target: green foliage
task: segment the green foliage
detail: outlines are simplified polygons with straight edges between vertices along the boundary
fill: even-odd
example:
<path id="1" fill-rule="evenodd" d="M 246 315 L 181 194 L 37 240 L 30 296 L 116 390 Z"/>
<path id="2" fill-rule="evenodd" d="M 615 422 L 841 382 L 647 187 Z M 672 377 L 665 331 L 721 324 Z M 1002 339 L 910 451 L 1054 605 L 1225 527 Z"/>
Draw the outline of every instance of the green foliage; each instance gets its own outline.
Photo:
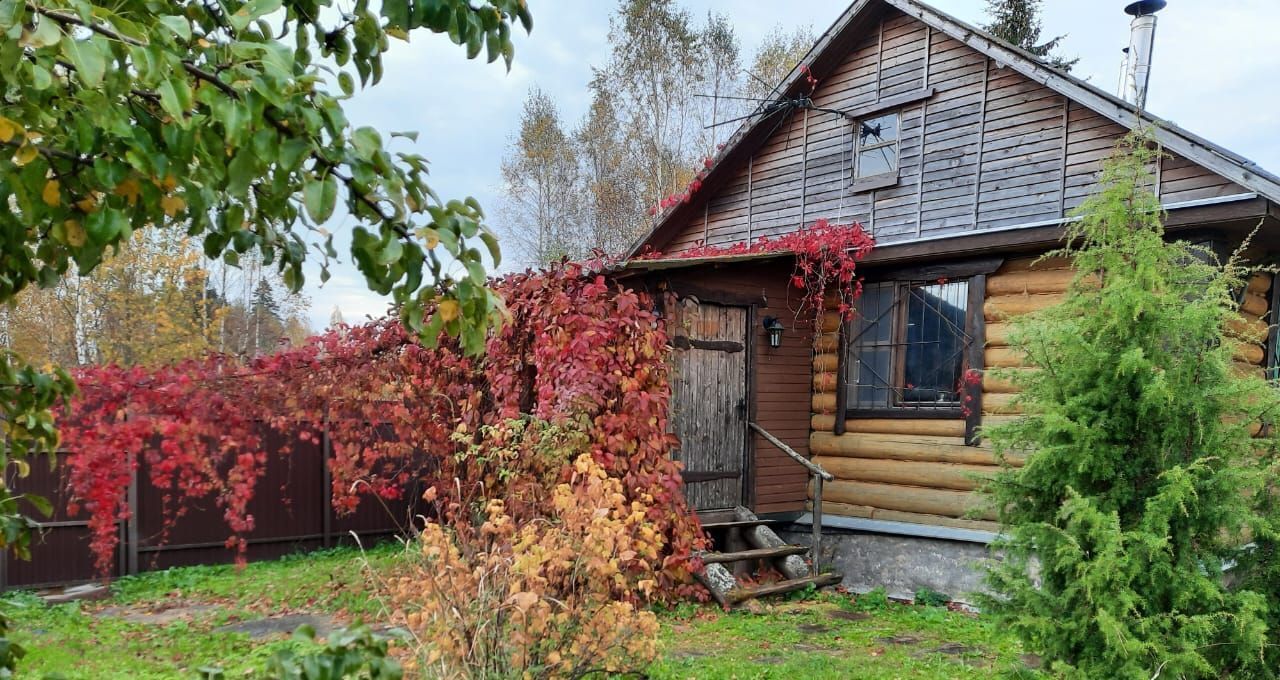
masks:
<path id="1" fill-rule="evenodd" d="M 307 651 L 303 653 L 291 648 L 280 649 L 273 654 L 262 672 L 252 676 L 261 680 L 342 680 L 352 678 L 363 680 L 400 680 L 404 673 L 398 662 L 388 657 L 388 644 L 385 637 L 374 634 L 366 625 L 358 624 L 352 627 L 336 630 L 328 635 L 323 645 L 318 645 L 314 629 L 304 625 L 295 632 L 294 639 Z M 202 680 L 227 680 L 227 674 L 220 668 L 211 666 L 198 669 L 198 677 Z"/>
<path id="2" fill-rule="evenodd" d="M 0 303 L 32 283 L 49 285 L 73 267 L 84 275 L 136 229 L 179 228 L 202 238 L 206 255 L 234 263 L 251 248 L 278 267 L 292 290 L 300 289 L 309 247 L 322 259 L 322 279 L 333 256 L 332 235 L 320 228 L 340 201 L 355 220 L 351 255 L 373 290 L 402 304 L 404 320 L 430 342 L 442 330 L 461 336 L 466 347 L 477 351 L 501 304 L 486 287 L 481 249 L 498 262 L 496 239 L 482 226 L 483 214 L 475 200 L 442 201 L 426 183 L 427 160 L 413 153 L 393 153 L 377 130 L 349 125 L 342 106 L 355 87 L 377 84 L 390 38 L 407 39 L 416 28 L 445 34 L 473 57 L 512 60 L 511 23 L 531 28 L 531 16 L 521 0 L 491 0 L 474 6 L 465 0 L 381 2 L 381 16 L 364 0 L 334 13 L 332 0 L 263 0 L 199 3 L 0 0 L 0 66 L 7 75 L 0 115 L 0 200 L 13 207 L 0 216 Z M 411 310 L 439 300 L 449 311 L 426 321 Z"/>
<path id="3" fill-rule="evenodd" d="M 385 638 L 375 635 L 367 626 L 357 625 L 353 627 L 332 632 L 321 649 L 301 655 L 287 649 L 278 651 L 271 659 L 262 678 L 272 680 L 342 680 L 348 678 L 358 678 L 364 680 L 399 680 L 404 675 L 399 663 L 387 656 L 388 643 Z M 295 638 L 305 642 L 315 642 L 315 631 L 305 625 L 295 633 Z"/>
<path id="4" fill-rule="evenodd" d="M 814 584 L 808 584 L 804 587 L 784 594 L 784 600 L 791 602 L 800 602 L 812 600 L 816 597 L 819 591 Z"/>
<path id="5" fill-rule="evenodd" d="M 1039 43 L 1042 30 L 1040 15 L 1041 0 L 987 0 L 987 12 L 992 22 L 984 27 L 988 32 L 1010 44 L 1022 49 L 1048 64 L 1065 72 L 1069 72 L 1079 59 L 1067 59 L 1061 56 L 1051 54 L 1065 36 L 1057 36 L 1043 43 Z"/>
<path id="6" fill-rule="evenodd" d="M 1064 254 L 1073 257 L 1077 275 L 1061 305 L 1014 321 L 1013 342 L 1038 370 L 1016 373 L 1026 417 L 986 431 L 999 456 L 1027 452 L 1024 467 L 1007 467 L 988 490 L 1008 533 L 998 546 L 1008 557 L 990 571 L 990 585 L 1003 596 L 984 602 L 1056 676 L 1072 678 L 1147 678 L 1271 677 L 1267 612 L 1276 602 L 1252 587 L 1242 548 L 1251 537 L 1274 542 L 1272 515 L 1257 508 L 1274 459 L 1275 439 L 1253 439 L 1250 425 L 1275 414 L 1280 398 L 1261 376 L 1233 371 L 1232 356 L 1238 340 L 1228 331 L 1238 319 L 1234 294 L 1242 285 L 1242 270 L 1234 260 L 1221 267 L 1208 249 L 1164 239 L 1159 201 L 1148 189 L 1153 153 L 1145 136 L 1133 135 L 1104 167 L 1100 192 L 1078 209 Z M 1234 572 L 1246 585 L 1229 588 L 1223 570 L 1239 560 Z"/>
<path id="7" fill-rule="evenodd" d="M 55 451 L 58 439 L 50 410 L 59 402 L 71 396 L 75 390 L 73 381 L 64 370 L 41 371 L 27 364 L 12 352 L 0 349 L 0 421 L 4 422 L 5 446 L 0 446 L 0 472 L 7 473 L 0 476 L 0 551 L 12 550 L 17 557 L 28 558 L 31 522 L 28 516 L 33 510 L 47 517 L 51 510 L 48 500 L 32 495 L 15 495 L 9 487 L 10 476 L 26 477 L 30 470 L 30 460 L 34 455 Z"/>
<path id="8" fill-rule="evenodd" d="M 0 614 L 0 680 L 16 677 L 17 666 L 18 662 L 26 653 L 25 649 L 19 644 L 8 638 L 10 622 L 7 616 Z"/>
<path id="9" fill-rule="evenodd" d="M 872 612 L 884 610 L 889 607 L 890 602 L 884 589 L 882 588 L 877 588 L 857 596 L 855 602 L 858 610 Z"/>
<path id="10" fill-rule="evenodd" d="M 950 597 L 946 594 L 927 588 L 923 588 L 916 591 L 914 598 L 915 604 L 928 607 L 940 607 L 944 606 L 950 601 Z"/>

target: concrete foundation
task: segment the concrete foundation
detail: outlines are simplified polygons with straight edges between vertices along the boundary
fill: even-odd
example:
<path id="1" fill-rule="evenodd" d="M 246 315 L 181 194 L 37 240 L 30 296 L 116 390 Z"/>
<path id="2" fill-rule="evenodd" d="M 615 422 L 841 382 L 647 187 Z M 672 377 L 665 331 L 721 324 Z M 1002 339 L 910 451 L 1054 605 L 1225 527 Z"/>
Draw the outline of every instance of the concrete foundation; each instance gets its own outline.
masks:
<path id="1" fill-rule="evenodd" d="M 843 574 L 842 585 L 852 591 L 860 593 L 882 587 L 891 598 L 912 599 L 917 591 L 926 588 L 946 595 L 953 601 L 972 603 L 974 593 L 989 592 L 985 585 L 983 564 L 994 557 L 986 542 L 838 528 L 824 523 L 821 563 L 821 571 L 834 571 Z M 794 544 L 810 545 L 812 536 L 810 526 L 798 524 L 779 531 L 783 539 Z"/>

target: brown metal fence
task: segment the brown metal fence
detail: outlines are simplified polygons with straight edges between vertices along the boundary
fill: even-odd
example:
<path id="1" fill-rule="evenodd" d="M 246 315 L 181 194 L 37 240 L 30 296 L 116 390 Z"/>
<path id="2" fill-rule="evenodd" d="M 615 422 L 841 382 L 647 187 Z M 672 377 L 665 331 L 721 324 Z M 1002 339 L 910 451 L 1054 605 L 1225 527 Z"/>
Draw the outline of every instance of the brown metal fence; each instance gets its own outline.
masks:
<path id="1" fill-rule="evenodd" d="M 272 559 L 291 553 L 350 543 L 352 533 L 371 540 L 404 532 L 417 512 L 418 492 L 411 488 L 400 500 L 387 502 L 365 497 L 352 515 L 338 516 L 332 509 L 326 452 L 330 450 L 327 431 L 320 442 L 293 440 L 286 455 L 280 433 L 264 427 L 268 463 L 248 507 L 256 526 L 248 536 L 247 559 L 254 560 Z M 224 546 L 230 531 L 213 499 L 189 507 L 184 516 L 166 526 L 163 508 L 165 491 L 151 486 L 146 461 L 142 461 L 127 498 L 133 519 L 118 523 L 121 538 L 109 577 L 179 566 L 226 563 L 235 560 L 235 551 Z M 16 492 L 40 494 L 53 502 L 54 512 L 32 537 L 31 560 L 19 560 L 10 555 L 0 555 L 0 590 L 74 584 L 97 580 L 86 512 L 71 517 L 66 510 L 68 498 L 65 482 L 64 453 L 59 453 L 52 469 L 44 460 L 33 461 L 30 477 L 11 481 Z"/>

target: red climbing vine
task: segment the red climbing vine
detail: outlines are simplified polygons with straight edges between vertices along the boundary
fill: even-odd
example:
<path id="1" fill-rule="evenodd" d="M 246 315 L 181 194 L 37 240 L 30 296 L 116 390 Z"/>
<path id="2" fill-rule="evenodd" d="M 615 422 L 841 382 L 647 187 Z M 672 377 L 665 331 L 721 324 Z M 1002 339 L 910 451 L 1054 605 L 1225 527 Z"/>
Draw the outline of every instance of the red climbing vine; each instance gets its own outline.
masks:
<path id="1" fill-rule="evenodd" d="M 435 347 L 422 346 L 393 319 L 334 329 L 302 345 L 240 365 L 219 357 L 153 369 L 97 367 L 79 371 L 80 393 L 59 423 L 71 470 L 69 484 L 74 506 L 89 513 L 97 565 L 106 574 L 118 539 L 115 522 L 128 516 L 123 497 L 140 458 L 148 461 L 150 483 L 165 491 L 168 522 L 181 516 L 194 501 L 212 498 L 223 511 L 229 532 L 228 546 L 243 552 L 255 519 L 246 511 L 269 455 L 289 455 L 289 448 L 265 450 L 263 428 L 305 441 L 317 440 L 326 422 L 331 443 L 332 501 L 338 512 L 351 512 L 367 494 L 396 499 L 416 482 L 449 495 L 455 482 L 503 501 L 515 521 L 546 515 L 549 484 L 570 478 L 573 460 L 584 451 L 621 483 L 628 500 L 664 535 L 662 571 L 652 576 L 665 594 L 684 593 L 702 537 L 682 495 L 679 467 L 668 455 L 675 442 L 667 432 L 668 402 L 667 335 L 648 298 L 573 264 L 562 264 L 544 272 L 514 274 L 494 283 L 510 313 L 509 321 L 491 335 L 483 357 L 467 357 L 445 338 Z"/>
<path id="2" fill-rule="evenodd" d="M 855 304 L 862 291 L 862 281 L 856 274 L 857 263 L 873 250 L 875 241 L 858 223 L 835 224 L 826 219 L 818 219 L 811 225 L 777 237 L 762 236 L 751 242 L 739 242 L 729 246 L 700 245 L 669 256 L 653 250 L 642 254 L 636 259 L 705 258 L 770 253 L 791 253 L 795 255 L 795 270 L 791 278 L 791 285 L 804 291 L 800 313 L 807 309 L 817 318 L 831 306 L 847 320 L 855 313 Z"/>

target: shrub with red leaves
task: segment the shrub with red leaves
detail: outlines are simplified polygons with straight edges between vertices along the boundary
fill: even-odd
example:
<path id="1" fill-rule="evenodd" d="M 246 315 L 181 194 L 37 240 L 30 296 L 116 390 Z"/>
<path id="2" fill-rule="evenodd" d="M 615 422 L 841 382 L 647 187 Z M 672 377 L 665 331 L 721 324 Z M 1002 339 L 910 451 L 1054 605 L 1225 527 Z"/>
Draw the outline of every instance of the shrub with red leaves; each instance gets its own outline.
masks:
<path id="1" fill-rule="evenodd" d="M 147 460 L 151 483 L 166 490 L 175 519 L 195 500 L 213 497 L 224 512 L 231 536 L 227 545 L 242 551 L 255 522 L 245 511 L 266 462 L 260 422 L 289 437 L 318 441 L 322 422 L 327 424 L 332 442 L 333 505 L 340 512 L 351 512 L 367 494 L 396 499 L 417 479 L 431 489 L 456 483 L 483 490 L 483 497 L 503 499 L 517 521 L 546 516 L 545 474 L 531 457 L 488 455 L 506 445 L 500 438 L 485 439 L 518 418 L 530 417 L 582 433 L 584 451 L 566 452 L 560 473 L 567 480 L 569 461 L 585 451 L 622 484 L 629 501 L 645 498 L 648 518 L 668 536 L 662 572 L 654 575 L 662 591 L 672 596 L 693 593 L 689 577 L 704 538 L 683 497 L 679 466 L 668 454 L 676 442 L 667 431 L 669 397 L 666 332 L 649 299 L 572 263 L 509 276 L 494 284 L 508 305 L 509 321 L 491 334 L 483 357 L 466 356 L 446 337 L 435 348 L 419 344 L 395 319 L 330 330 L 302 345 L 238 366 L 216 357 L 157 369 L 106 367 L 85 368 L 76 376 L 82 392 L 59 423 L 71 468 L 69 484 L 76 506 L 89 512 L 97 565 L 106 574 L 118 537 L 114 522 L 128 517 L 123 497 L 139 459 Z"/>
<path id="2" fill-rule="evenodd" d="M 654 250 L 639 255 L 636 259 L 699 258 L 769 253 L 793 253 L 796 259 L 791 285 L 804 291 L 800 312 L 809 309 L 816 320 L 823 312 L 827 298 L 834 298 L 836 309 L 844 318 L 851 319 L 855 312 L 855 304 L 862 291 L 862 282 L 856 276 L 856 264 L 874 249 L 874 239 L 858 224 L 835 224 L 826 219 L 818 219 L 812 225 L 778 237 L 762 236 L 751 242 L 739 242 L 729 246 L 701 245 L 669 256 Z"/>

